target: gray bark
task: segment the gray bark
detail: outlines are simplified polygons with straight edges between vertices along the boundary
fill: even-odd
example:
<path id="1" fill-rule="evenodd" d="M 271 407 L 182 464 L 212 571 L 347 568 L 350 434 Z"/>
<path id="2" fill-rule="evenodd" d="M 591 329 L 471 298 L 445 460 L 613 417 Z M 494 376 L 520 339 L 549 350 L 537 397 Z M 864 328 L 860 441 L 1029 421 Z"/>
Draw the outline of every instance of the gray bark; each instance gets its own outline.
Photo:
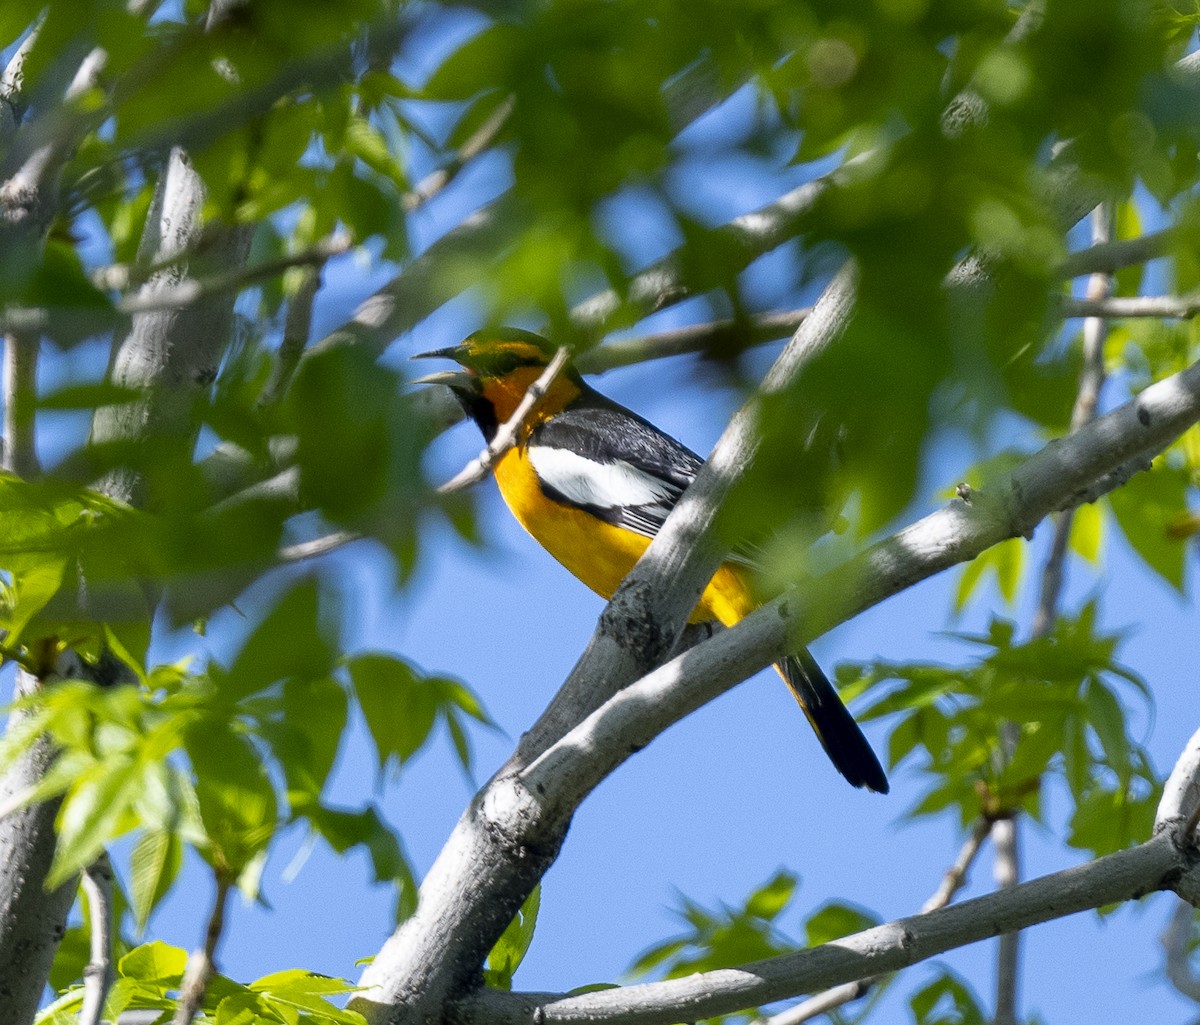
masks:
<path id="1" fill-rule="evenodd" d="M 57 799 L 29 806 L 0 819 L 0 1025 L 28 1025 L 35 1015 L 77 889 L 73 879 L 50 892 L 43 885 L 54 855 L 55 843 L 54 822 L 61 802 Z M 55 749 L 45 736 L 0 780 L 0 804 L 4 804 L 42 779 L 56 757 Z M 29 674 L 19 672 L 16 693 L 20 697 L 33 692 L 41 683 Z M 77 675 L 78 667 L 65 662 L 59 667 L 63 675 Z M 22 716 L 13 714 L 8 729 L 18 729 Z"/>

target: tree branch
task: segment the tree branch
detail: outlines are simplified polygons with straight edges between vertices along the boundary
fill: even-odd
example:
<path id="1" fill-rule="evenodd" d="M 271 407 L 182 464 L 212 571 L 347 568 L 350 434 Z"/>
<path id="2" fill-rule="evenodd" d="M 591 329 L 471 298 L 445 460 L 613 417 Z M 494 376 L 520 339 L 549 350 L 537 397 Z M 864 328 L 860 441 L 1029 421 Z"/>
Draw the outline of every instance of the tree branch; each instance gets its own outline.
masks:
<path id="1" fill-rule="evenodd" d="M 886 977 L 874 976 L 830 988 L 762 1021 L 760 1025 L 799 1025 L 861 998 Z M 925 914 L 948 905 L 955 895 L 965 884 L 968 872 L 992 828 L 992 821 L 982 816 L 977 819 L 962 846 L 954 863 L 945 873 L 937 890 L 922 906 L 920 914 Z"/>
<path id="2" fill-rule="evenodd" d="M 806 992 L 896 970 L 992 936 L 1171 888 L 1182 873 L 1194 873 L 1195 848 L 1178 844 L 1178 837 L 1168 829 L 1142 845 L 949 907 L 885 924 L 830 943 L 734 968 L 699 973 L 683 978 L 573 996 L 511 993 L 483 989 L 456 1003 L 454 1020 L 472 1025 L 657 1025 L 729 1014 Z"/>
<path id="3" fill-rule="evenodd" d="M 154 309 L 154 297 L 180 289 L 189 273 L 202 276 L 206 268 L 237 268 L 245 259 L 250 239 L 246 229 L 204 228 L 200 219 L 206 190 L 184 150 L 173 150 L 161 175 L 152 202 L 137 262 L 165 265 L 137 293 L 149 308 L 134 316 L 131 329 L 115 348 L 110 377 L 113 383 L 145 392 L 146 398 L 96 410 L 91 440 L 96 443 L 145 438 L 149 435 L 176 436 L 180 445 L 189 445 L 194 429 L 190 422 L 190 405 L 196 392 L 210 386 L 231 334 L 233 295 L 228 292 L 195 302 L 185 308 Z M 143 500 L 141 479 L 135 467 L 126 466 L 112 470 L 100 487 L 111 496 L 138 504 Z M 201 235 L 205 237 L 204 255 L 187 264 L 177 262 L 182 253 L 198 250 Z"/>
<path id="4" fill-rule="evenodd" d="M 218 872 L 216 878 L 216 890 L 213 907 L 208 920 L 203 946 L 192 953 L 188 960 L 180 988 L 180 994 L 172 1025 L 191 1025 L 199 1010 L 209 983 L 216 972 L 215 953 L 224 929 L 226 909 L 232 888 L 231 881 L 222 873 Z"/>
<path id="5" fill-rule="evenodd" d="M 1172 227 L 1149 233 L 1130 239 L 1096 241 L 1088 248 L 1069 253 L 1057 270 L 1064 279 L 1093 274 L 1112 274 L 1126 267 L 1150 261 L 1170 254 L 1177 241 L 1177 229 Z"/>
<path id="6" fill-rule="evenodd" d="M 446 164 L 426 176 L 403 198 L 402 205 L 406 214 L 414 212 L 447 187 L 470 161 L 492 146 L 511 116 L 514 106 L 514 97 L 510 95 L 503 99 L 497 107 L 476 130 Z"/>
<path id="7" fill-rule="evenodd" d="M 112 943 L 114 928 L 113 901 L 114 874 L 107 854 L 101 854 L 84 873 L 81 882 L 87 900 L 91 927 L 90 946 L 90 960 L 83 972 L 84 996 L 77 1025 L 101 1025 L 103 1011 L 106 999 L 115 979 L 115 970 L 112 961 Z"/>
<path id="8" fill-rule="evenodd" d="M 61 799 L 24 806 L 0 819 L 0 1025 L 27 1025 L 34 1017 L 77 889 L 72 880 L 49 892 L 43 885 L 55 851 L 54 825 Z M 48 736 L 37 740 L 28 753 L 0 778 L 0 805 L 8 805 L 14 797 L 37 784 L 54 763 L 57 753 Z M 84 678 L 84 668 L 72 652 L 67 652 L 59 659 L 58 674 L 64 678 Z M 15 698 L 33 694 L 42 684 L 32 675 L 18 669 Z M 24 716 L 20 711 L 10 714 L 7 730 L 18 728 Z"/>
<path id="9" fill-rule="evenodd" d="M 1064 317 L 1084 317 L 1114 319 L 1126 318 L 1191 319 L 1200 314 L 1200 293 L 1190 293 L 1183 296 L 1148 296 L 1063 299 L 1062 312 Z"/>
<path id="10" fill-rule="evenodd" d="M 1190 955 L 1191 941 L 1196 908 L 1181 899 L 1177 902 L 1168 925 L 1161 938 L 1165 956 L 1165 973 L 1172 986 L 1182 995 L 1200 1003 L 1200 976 L 1195 972 Z"/>
<path id="11" fill-rule="evenodd" d="M 997 954 L 996 999 L 994 1018 L 995 1025 L 1017 1025 L 1017 995 L 1020 972 L 1020 931 L 1005 931 L 999 938 Z M 995 853 L 994 877 L 1000 892 L 1019 885 L 1020 875 L 1019 842 L 1016 819 L 1012 814 L 996 820 L 992 830 Z M 1010 723 L 1004 723 L 1003 727 L 1011 727 Z"/>
<path id="12" fill-rule="evenodd" d="M 580 372 L 601 374 L 610 370 L 656 359 L 698 352 L 737 353 L 753 346 L 791 336 L 811 312 L 811 307 L 801 309 L 753 314 L 741 320 L 718 320 L 650 334 L 608 341 L 581 354 L 575 362 Z"/>
<path id="13" fill-rule="evenodd" d="M 37 476 L 40 470 L 36 449 L 36 430 L 35 417 L 37 401 L 36 379 L 40 340 L 37 336 L 24 333 L 11 333 L 4 336 L 5 356 L 3 382 L 4 414 L 3 467 L 26 480 Z"/>

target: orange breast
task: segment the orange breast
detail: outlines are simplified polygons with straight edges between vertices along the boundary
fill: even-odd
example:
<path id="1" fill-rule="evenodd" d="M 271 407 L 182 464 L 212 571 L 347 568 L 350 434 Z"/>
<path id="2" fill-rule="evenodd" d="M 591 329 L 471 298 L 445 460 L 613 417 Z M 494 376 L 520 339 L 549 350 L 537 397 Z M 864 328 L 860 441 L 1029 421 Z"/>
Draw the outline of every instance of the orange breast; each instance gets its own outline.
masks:
<path id="1" fill-rule="evenodd" d="M 495 474 L 501 493 L 517 520 L 554 558 L 591 589 L 609 599 L 650 543 L 649 538 L 605 522 L 579 509 L 550 500 L 542 493 L 537 477 L 522 448 L 509 449 L 496 465 Z M 737 622 L 755 607 L 743 570 L 730 563 L 719 568 L 703 594 L 690 620 L 694 623 L 714 620 L 728 626 Z"/>

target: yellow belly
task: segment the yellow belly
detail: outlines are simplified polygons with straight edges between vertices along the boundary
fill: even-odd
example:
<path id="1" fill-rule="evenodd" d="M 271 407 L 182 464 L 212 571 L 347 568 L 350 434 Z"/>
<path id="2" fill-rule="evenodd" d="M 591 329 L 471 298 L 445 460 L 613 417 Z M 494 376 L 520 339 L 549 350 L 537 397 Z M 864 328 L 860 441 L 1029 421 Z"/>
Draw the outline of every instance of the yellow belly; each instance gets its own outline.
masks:
<path id="1" fill-rule="evenodd" d="M 547 499 L 522 449 L 511 449 L 496 463 L 495 474 L 501 493 L 517 520 L 552 556 L 586 585 L 606 599 L 610 598 L 648 546 L 650 538 L 607 523 L 583 511 Z M 743 570 L 730 563 L 719 568 L 701 597 L 690 619 L 692 623 L 716 621 L 730 627 L 755 608 Z"/>

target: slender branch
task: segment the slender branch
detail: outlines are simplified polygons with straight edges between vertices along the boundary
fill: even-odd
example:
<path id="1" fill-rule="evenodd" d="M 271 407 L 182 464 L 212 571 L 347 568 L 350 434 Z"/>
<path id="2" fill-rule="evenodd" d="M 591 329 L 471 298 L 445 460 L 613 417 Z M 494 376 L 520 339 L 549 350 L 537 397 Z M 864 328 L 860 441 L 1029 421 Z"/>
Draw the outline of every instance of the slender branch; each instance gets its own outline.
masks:
<path id="1" fill-rule="evenodd" d="M 926 913 L 948 905 L 955 895 L 966 883 L 968 873 L 984 842 L 992 832 L 993 820 L 980 816 L 973 824 L 971 831 L 964 842 L 954 863 L 946 872 L 938 889 L 922 907 L 921 912 Z"/>
<path id="2" fill-rule="evenodd" d="M 445 165 L 432 172 L 424 178 L 407 194 L 403 197 L 402 204 L 405 213 L 413 213 L 448 186 L 468 163 L 494 143 L 511 116 L 515 104 L 514 97 L 509 94 L 500 103 Z"/>
<path id="3" fill-rule="evenodd" d="M 994 1018 L 995 1025 L 1017 1025 L 1017 996 L 1020 971 L 1020 932 L 1015 930 L 1001 934 L 999 938 L 997 957 L 996 1000 Z M 1000 891 L 1013 888 L 1020 883 L 1019 841 L 1016 817 L 1010 815 L 996 820 L 992 831 L 995 854 L 994 877 Z"/>
<path id="4" fill-rule="evenodd" d="M 207 988 L 216 971 L 215 953 L 224 928 L 226 910 L 233 883 L 222 873 L 217 873 L 214 903 L 209 917 L 203 946 L 192 953 L 188 960 L 181 985 L 179 1000 L 173 1020 L 173 1025 L 190 1025 L 200 1009 Z"/>
<path id="5" fill-rule="evenodd" d="M 1035 639 L 1047 636 L 1055 622 L 1064 582 L 1066 555 L 1074 519 L 1074 509 L 1069 508 L 1054 516 L 1054 531 L 1050 551 L 1043 570 L 1040 596 L 1031 627 L 1031 636 Z M 1077 431 L 1093 419 L 1104 380 L 1104 341 L 1108 327 L 1102 318 L 1089 317 L 1083 325 L 1083 364 L 1070 424 L 1071 432 Z M 1015 932 L 1000 936 L 997 949 L 995 1020 L 996 1025 L 1017 1025 L 1017 995 L 1020 972 L 1020 934 Z M 1014 811 L 997 822 L 994 837 L 996 883 L 1002 888 L 1015 885 L 1020 877 L 1018 814 Z M 1092 213 L 1092 241 L 1097 246 L 1106 245 L 1111 238 L 1115 218 L 1110 204 L 1101 204 Z M 1112 288 L 1111 278 L 1106 273 L 1094 273 L 1089 280 L 1087 294 L 1089 300 L 1107 300 Z M 1010 759 L 1019 737 L 1019 726 L 1007 721 L 1001 726 L 1003 761 Z"/>
<path id="6" fill-rule="evenodd" d="M 644 335 L 608 341 L 581 354 L 575 364 L 584 373 L 603 373 L 610 370 L 656 359 L 697 352 L 714 352 L 722 354 L 735 354 L 755 345 L 791 336 L 811 312 L 810 308 L 755 314 L 740 320 L 720 320 Z"/>
<path id="7" fill-rule="evenodd" d="M 349 251 L 353 240 L 347 232 L 335 232 L 307 248 L 289 255 L 236 268 L 204 278 L 189 278 L 170 290 L 162 290 L 152 296 L 126 297 L 115 304 L 118 311 L 127 315 L 161 309 L 172 309 L 189 305 L 201 298 L 232 290 L 275 277 L 291 268 L 320 267 L 331 258 Z M 91 275 L 93 283 L 100 289 L 122 290 L 145 281 L 161 272 L 187 265 L 189 261 L 201 255 L 202 248 L 198 241 L 184 250 L 146 263 L 112 264 L 98 269 Z"/>
<path id="8" fill-rule="evenodd" d="M 1077 430 L 1094 418 L 1105 377 L 1104 344 L 1107 333 L 1107 323 L 1100 317 L 1088 317 L 1083 325 L 1083 363 L 1070 423 L 1071 432 Z M 1035 639 L 1045 636 L 1052 627 L 1063 585 L 1065 557 L 1074 518 L 1073 511 L 1067 510 L 1056 517 L 1054 539 L 1043 573 L 1041 594 L 1031 631 Z M 1107 245 L 1112 234 L 1114 218 L 1111 206 L 1105 203 L 1093 212 L 1093 240 L 1097 247 Z M 1088 300 L 1105 300 L 1111 295 L 1113 281 L 1107 272 L 1094 272 L 1088 282 L 1087 295 Z"/>
<path id="9" fill-rule="evenodd" d="M 272 368 L 271 375 L 260 400 L 260 405 L 271 406 L 281 400 L 285 393 L 309 339 L 314 301 L 320 286 L 325 261 L 323 260 L 303 269 L 301 279 L 288 303 L 282 339 Z"/>
<path id="10" fill-rule="evenodd" d="M 887 976 L 874 976 L 830 988 L 766 1019 L 760 1025 L 798 1025 L 859 999 L 882 981 Z M 948 905 L 955 895 L 965 884 L 969 870 L 992 828 L 992 821 L 981 816 L 975 822 L 952 866 L 945 873 L 936 891 L 921 907 L 921 914 L 925 914 Z"/>
<path id="11" fill-rule="evenodd" d="M 1129 239 L 1096 241 L 1088 248 L 1069 253 L 1057 270 L 1062 278 L 1071 278 L 1094 274 L 1112 274 L 1126 267 L 1150 261 L 1170 254 L 1177 241 L 1177 228 L 1168 228 Z"/>
<path id="12" fill-rule="evenodd" d="M 26 108 L 24 82 L 24 66 L 35 43 L 45 18 L 45 12 L 43 12 L 12 55 L 0 76 L 0 138 L 9 135 L 23 119 Z"/>
<path id="13" fill-rule="evenodd" d="M 829 192 L 857 175 L 872 154 L 867 153 L 849 160 L 835 170 L 796 188 L 763 207 L 729 221 L 716 230 L 721 246 L 730 259 L 726 272 L 743 269 L 758 257 L 797 237 L 805 221 Z M 716 286 L 718 281 L 685 280 L 681 268 L 681 253 L 676 252 L 652 264 L 633 276 L 621 293 L 611 289 L 597 294 L 572 309 L 571 322 L 585 339 L 593 339 Z"/>
<path id="14" fill-rule="evenodd" d="M 81 883 L 87 899 L 91 929 L 90 944 L 90 961 L 83 971 L 84 997 L 77 1025 L 100 1025 L 106 999 L 115 979 L 115 970 L 112 961 L 112 944 L 114 929 L 113 901 L 114 875 L 107 854 L 102 853 L 84 872 Z"/>
<path id="15" fill-rule="evenodd" d="M 1183 296 L 1146 296 L 1073 299 L 1068 298 L 1063 301 L 1061 308 L 1064 317 L 1091 317 L 1112 319 L 1125 318 L 1148 318 L 1191 319 L 1200 314 L 1200 293 L 1190 293 Z"/>
<path id="16" fill-rule="evenodd" d="M 1177 845 L 1177 835 L 1167 830 L 1143 844 L 1000 891 L 930 912 L 902 919 L 820 946 L 733 968 L 698 973 L 684 978 L 571 996 L 479 990 L 455 1004 L 455 1020 L 476 1025 L 659 1025 L 724 1015 L 817 989 L 897 970 L 979 940 L 1109 904 L 1138 899 L 1151 892 L 1171 888 L 1176 878 L 1192 868 L 1193 849 Z"/>
<path id="17" fill-rule="evenodd" d="M 364 535 L 349 531 L 337 531 L 307 541 L 294 543 L 280 548 L 276 557 L 282 562 L 296 562 L 303 561 L 329 553 L 355 541 L 363 539 Z"/>
<path id="18" fill-rule="evenodd" d="M 491 472 L 499 458 L 516 445 L 537 405 L 564 369 L 570 356 L 570 350 L 561 346 L 539 377 L 531 384 L 512 414 L 497 430 L 492 439 L 481 453 L 450 480 L 440 485 L 436 490 L 440 495 L 460 490 L 485 478 Z"/>
<path id="19" fill-rule="evenodd" d="M 3 382 L 4 416 L 3 464 L 6 469 L 28 480 L 39 474 L 39 464 L 36 449 L 36 430 L 35 415 L 37 399 L 36 379 L 40 340 L 37 336 L 23 333 L 10 333 L 4 338 L 5 352 Z"/>

